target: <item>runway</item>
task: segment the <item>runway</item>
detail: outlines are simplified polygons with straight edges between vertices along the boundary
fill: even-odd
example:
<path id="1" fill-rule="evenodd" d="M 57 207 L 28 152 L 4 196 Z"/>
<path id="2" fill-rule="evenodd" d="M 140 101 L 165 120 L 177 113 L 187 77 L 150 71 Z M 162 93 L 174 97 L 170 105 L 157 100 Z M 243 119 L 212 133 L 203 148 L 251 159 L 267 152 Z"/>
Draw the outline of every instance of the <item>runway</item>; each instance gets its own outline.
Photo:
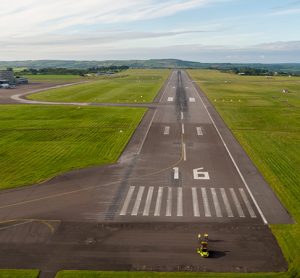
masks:
<path id="1" fill-rule="evenodd" d="M 100 269 L 141 270 L 143 264 L 146 270 L 173 271 L 284 271 L 287 266 L 280 250 L 267 224 L 293 223 L 292 219 L 236 140 L 201 90 L 190 78 L 185 71 L 175 70 L 159 93 L 124 151 L 117 164 L 104 167 L 96 167 L 73 171 L 57 177 L 41 185 L 35 185 L 19 189 L 0 192 L 0 254 L 6 257 L 5 261 L 0 262 L 0 267 L 35 267 L 55 273 L 59 269 Z M 195 252 L 197 245 L 196 237 L 198 232 L 209 232 L 212 237 L 213 261 L 201 259 Z M 37 249 L 48 250 L 52 255 L 56 248 L 61 251 L 60 260 L 51 261 L 49 255 L 43 260 L 34 261 L 41 255 Z M 24 239 L 21 235 L 22 228 L 30 224 L 30 235 Z M 114 231 L 121 236 L 121 240 L 117 236 L 113 242 L 107 238 L 101 239 L 105 233 L 115 236 Z M 74 238 L 67 247 L 64 243 L 71 234 Z M 9 237 L 14 239 L 15 244 L 10 244 L 4 239 Z M 96 244 L 83 244 L 88 238 Z M 30 259 L 23 259 L 29 251 L 31 255 Z M 32 240 L 38 234 L 38 241 Z M 88 260 L 84 252 L 88 252 Z M 102 261 L 96 260 L 100 256 Z M 164 260 L 167 255 L 170 259 Z"/>

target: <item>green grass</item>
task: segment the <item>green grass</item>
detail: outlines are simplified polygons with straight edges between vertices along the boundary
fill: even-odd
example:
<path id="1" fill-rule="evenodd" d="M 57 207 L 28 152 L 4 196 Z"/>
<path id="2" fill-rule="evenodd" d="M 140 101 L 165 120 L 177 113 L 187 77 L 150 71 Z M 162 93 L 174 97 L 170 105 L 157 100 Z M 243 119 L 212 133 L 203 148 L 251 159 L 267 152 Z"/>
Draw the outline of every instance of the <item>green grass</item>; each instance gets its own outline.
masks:
<path id="1" fill-rule="evenodd" d="M 275 77 L 271 79 L 264 77 L 242 76 L 214 71 L 196 71 L 192 70 L 188 72 L 205 92 L 220 114 L 260 171 L 292 215 L 296 222 L 300 223 L 300 77 Z M 289 264 L 289 270 L 286 277 L 300 277 L 300 224 L 293 225 L 271 225 L 272 230 L 278 241 Z M 290 92 L 286 94 L 281 93 L 283 88 L 287 88 Z"/>
<path id="2" fill-rule="evenodd" d="M 75 168 L 81 168 L 94 165 L 101 165 L 115 162 L 118 158 L 143 116 L 145 109 L 135 108 L 76 107 L 48 106 L 20 105 L 6 105 L 0 107 L 0 189 L 4 189 L 36 183 Z"/>
<path id="3" fill-rule="evenodd" d="M 18 270 L 8 269 L 6 270 L 0 269 L 0 278 L 37 278 L 39 274 L 39 271 L 37 270 Z"/>
<path id="4" fill-rule="evenodd" d="M 74 86 L 50 90 L 38 93 L 28 96 L 29 99 L 37 100 L 50 101 L 75 102 L 105 102 L 136 103 L 151 102 L 166 79 L 170 71 L 168 70 L 129 70 L 117 75 L 107 78 L 100 78 L 100 79 L 87 84 L 82 84 Z"/>
<path id="5" fill-rule="evenodd" d="M 24 77 L 28 78 L 30 83 L 31 82 L 48 83 L 54 82 L 55 83 L 77 82 L 84 81 L 91 79 L 87 77 L 82 77 L 78 75 L 21 75 Z"/>
<path id="6" fill-rule="evenodd" d="M 214 273 L 181 273 L 149 272 L 120 272 L 98 271 L 61 271 L 57 273 L 56 278 L 158 278 L 162 277 L 167 278 L 179 278 L 183 277 L 190 278 L 227 278 L 231 277 L 238 278 L 238 277 L 245 278 L 269 278 L 273 277 L 280 278 L 286 278 L 288 277 L 286 273 L 261 273 L 251 274 L 229 273 L 222 273 L 218 274 Z"/>

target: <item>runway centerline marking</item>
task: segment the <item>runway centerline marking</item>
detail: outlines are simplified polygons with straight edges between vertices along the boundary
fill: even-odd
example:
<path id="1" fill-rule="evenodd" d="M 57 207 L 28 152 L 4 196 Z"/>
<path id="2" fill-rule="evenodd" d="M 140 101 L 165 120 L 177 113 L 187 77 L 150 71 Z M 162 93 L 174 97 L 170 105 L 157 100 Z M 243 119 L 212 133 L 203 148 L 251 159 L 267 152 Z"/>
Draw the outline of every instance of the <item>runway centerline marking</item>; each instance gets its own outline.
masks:
<path id="1" fill-rule="evenodd" d="M 217 218 L 218 217 L 222 217 L 221 209 L 220 206 L 219 202 L 215 188 L 211 188 L 212 198 L 213 196 L 213 201 L 216 213 Z"/>
<path id="2" fill-rule="evenodd" d="M 235 192 L 233 188 L 230 188 L 230 192 L 233 199 L 235 205 L 237 209 L 239 216 L 240 217 L 245 217 L 245 216 L 240 203 Z"/>
<path id="3" fill-rule="evenodd" d="M 182 144 L 183 150 L 183 160 L 186 161 L 187 160 L 186 149 L 186 144 L 184 143 Z"/>
<path id="4" fill-rule="evenodd" d="M 169 102 L 173 102 L 174 97 L 173 99 L 173 97 L 168 97 L 167 101 Z"/>
<path id="5" fill-rule="evenodd" d="M 140 186 L 138 192 L 136 200 L 132 211 L 131 215 L 136 216 L 138 213 L 139 209 L 143 194 L 145 186 L 144 188 L 144 186 Z"/>
<path id="6" fill-rule="evenodd" d="M 229 201 L 226 193 L 224 188 L 220 188 L 221 194 L 225 207 L 227 214 L 228 217 L 233 217 L 233 215 L 231 207 L 229 203 Z"/>
<path id="7" fill-rule="evenodd" d="M 190 102 L 195 102 L 195 98 L 191 97 L 189 99 Z"/>
<path id="8" fill-rule="evenodd" d="M 154 216 L 160 216 L 161 205 L 162 201 L 163 189 L 163 187 L 159 187 L 157 197 L 155 209 Z"/>
<path id="9" fill-rule="evenodd" d="M 166 216 L 171 216 L 172 208 L 172 187 L 168 187 L 167 203 L 166 208 Z"/>
<path id="10" fill-rule="evenodd" d="M 136 186 L 130 186 L 130 188 L 129 189 L 125 200 L 121 211 L 120 214 L 121 215 L 126 215 L 128 207 L 134 191 L 135 187 Z"/>
<path id="11" fill-rule="evenodd" d="M 179 168 L 177 167 L 175 167 L 173 168 L 174 172 L 174 179 L 177 180 L 179 179 Z"/>
<path id="12" fill-rule="evenodd" d="M 165 126 L 164 131 L 164 135 L 169 135 L 170 131 L 170 127 L 169 126 Z"/>
<path id="13" fill-rule="evenodd" d="M 256 218 L 256 215 L 244 191 L 241 187 L 239 190 L 243 200 L 247 208 L 249 213 L 252 218 Z"/>
<path id="14" fill-rule="evenodd" d="M 181 217 L 182 215 L 183 217 L 183 192 L 182 187 L 178 187 L 177 192 L 177 216 Z"/>
<path id="15" fill-rule="evenodd" d="M 184 123 L 181 124 L 182 134 L 186 133 L 185 132 L 185 130 Z"/>
<path id="16" fill-rule="evenodd" d="M 181 113 L 181 120 L 185 119 L 184 118 L 184 115 L 182 111 Z"/>
<path id="17" fill-rule="evenodd" d="M 195 217 L 200 217 L 199 205 L 198 201 L 197 190 L 194 186 L 192 189 L 192 193 L 193 207 L 193 212 Z"/>
<path id="18" fill-rule="evenodd" d="M 148 190 L 145 206 L 143 213 L 143 216 L 148 216 L 149 214 L 151 204 L 153 193 L 154 187 L 152 186 L 150 186 Z"/>
<path id="19" fill-rule="evenodd" d="M 206 188 L 204 188 L 202 187 L 201 189 L 203 201 L 204 207 L 205 216 L 207 217 L 211 217 L 211 213 L 210 209 L 207 195 Z"/>
<path id="20" fill-rule="evenodd" d="M 216 124 L 208 110 L 208 109 L 199 93 L 196 88 L 194 84 L 195 82 L 192 81 L 193 87 L 194 91 L 195 89 L 196 94 L 200 100 L 206 111 L 210 119 L 218 134 L 220 138 L 236 169 L 240 177 L 250 196 L 262 219 L 264 223 L 264 224 L 268 224 L 268 222 L 265 217 L 262 211 L 252 193 L 247 182 L 246 181 L 238 166 L 229 149 L 216 125 Z"/>
<path id="21" fill-rule="evenodd" d="M 198 137 L 199 136 L 203 136 L 203 132 L 201 127 L 196 127 Z"/>

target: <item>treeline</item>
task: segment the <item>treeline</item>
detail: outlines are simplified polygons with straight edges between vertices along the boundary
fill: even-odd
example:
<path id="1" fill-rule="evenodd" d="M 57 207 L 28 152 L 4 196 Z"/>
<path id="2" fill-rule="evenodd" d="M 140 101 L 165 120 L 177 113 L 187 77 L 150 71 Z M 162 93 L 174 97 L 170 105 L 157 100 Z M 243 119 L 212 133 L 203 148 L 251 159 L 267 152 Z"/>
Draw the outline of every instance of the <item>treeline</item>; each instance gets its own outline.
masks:
<path id="1" fill-rule="evenodd" d="M 297 75 L 296 73 L 292 73 L 280 71 L 279 72 L 270 70 L 271 69 L 256 68 L 246 67 L 242 67 L 240 68 L 236 67 L 234 68 L 233 68 L 225 70 L 221 70 L 221 71 L 234 73 L 236 74 L 252 76 L 270 76 L 279 75 L 283 76 L 292 75 Z"/>
<path id="2" fill-rule="evenodd" d="M 29 69 L 25 69 L 17 73 L 20 75 L 78 75 L 83 76 L 89 74 L 98 74 L 96 73 L 105 74 L 111 74 L 120 72 L 129 69 L 129 67 L 127 66 L 103 66 L 99 67 L 93 67 L 86 69 L 79 69 L 57 68 L 47 68 L 35 69 L 31 68 Z"/>

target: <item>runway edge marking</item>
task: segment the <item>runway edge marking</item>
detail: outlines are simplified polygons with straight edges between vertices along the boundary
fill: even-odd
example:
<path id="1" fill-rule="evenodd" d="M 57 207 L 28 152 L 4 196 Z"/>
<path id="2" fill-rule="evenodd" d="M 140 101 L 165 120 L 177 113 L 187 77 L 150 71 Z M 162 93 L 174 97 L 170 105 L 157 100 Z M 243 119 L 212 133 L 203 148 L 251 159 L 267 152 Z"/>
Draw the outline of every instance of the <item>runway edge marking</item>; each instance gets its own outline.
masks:
<path id="1" fill-rule="evenodd" d="M 217 127 L 214 120 L 213 119 L 200 95 L 193 82 L 192 82 L 194 90 L 196 91 L 196 94 L 199 98 L 205 109 L 208 114 L 208 115 L 220 138 L 233 163 L 238 173 L 252 200 L 262 219 L 264 223 L 264 224 L 268 224 L 268 222 L 265 217 L 263 213 L 253 195 L 245 179 L 235 161 L 235 160 L 232 155 L 220 132 Z"/>

